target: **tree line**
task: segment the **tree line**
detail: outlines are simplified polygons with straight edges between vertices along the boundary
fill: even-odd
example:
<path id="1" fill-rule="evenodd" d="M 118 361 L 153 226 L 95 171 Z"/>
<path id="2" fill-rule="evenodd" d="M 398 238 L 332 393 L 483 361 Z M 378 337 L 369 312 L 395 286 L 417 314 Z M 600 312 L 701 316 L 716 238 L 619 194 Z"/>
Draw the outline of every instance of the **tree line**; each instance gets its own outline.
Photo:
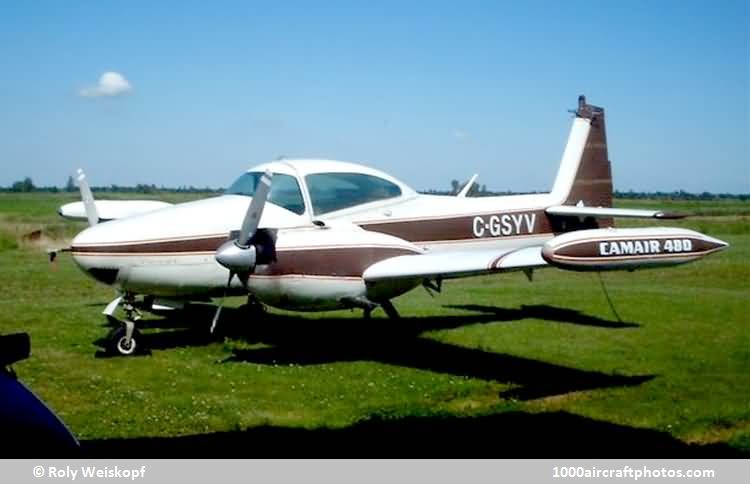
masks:
<path id="1" fill-rule="evenodd" d="M 614 190 L 613 197 L 620 199 L 662 199 L 685 200 L 721 200 L 728 199 L 746 201 L 750 200 L 750 193 L 739 194 L 733 193 L 714 193 L 705 191 L 700 193 L 693 193 L 682 190 L 669 191 L 643 192 L 631 190 L 626 191 Z M 538 191 L 522 192 L 506 190 L 507 191 L 498 191 L 488 190 L 485 184 L 481 185 L 474 184 L 468 191 L 467 196 L 472 196 L 479 197 L 545 193 Z M 433 189 L 422 191 L 421 193 L 440 195 L 456 195 L 462 189 L 466 182 L 460 182 L 455 179 L 451 181 L 451 190 L 439 190 Z"/>
<path id="2" fill-rule="evenodd" d="M 107 186 L 91 186 L 91 192 L 114 193 L 134 193 L 145 194 L 165 192 L 172 193 L 220 193 L 225 190 L 222 188 L 183 186 L 175 187 L 157 186 L 154 184 L 138 184 L 134 186 L 123 186 L 114 184 Z M 78 188 L 72 177 L 69 177 L 65 186 L 61 188 L 56 186 L 36 186 L 31 178 L 27 177 L 22 180 L 18 181 L 7 187 L 0 187 L 0 192 L 26 193 L 35 192 L 60 193 L 61 192 L 78 192 Z"/>
<path id="3" fill-rule="evenodd" d="M 729 199 L 745 201 L 750 200 L 750 193 L 741 194 L 704 192 L 700 193 L 691 193 L 683 190 L 647 192 L 640 192 L 631 190 L 625 191 L 614 190 L 614 197 L 621 199 L 663 199 L 686 200 L 718 200 Z M 111 185 L 91 187 L 92 192 L 103 193 L 133 193 L 144 194 L 169 193 L 222 193 L 224 188 L 186 186 L 174 187 L 157 186 L 153 184 L 138 184 L 134 186 Z M 78 188 L 74 182 L 73 177 L 69 177 L 64 187 L 60 188 L 56 186 L 36 186 L 30 177 L 26 177 L 7 187 L 0 187 L 0 192 L 26 193 L 37 192 L 57 193 L 62 192 L 77 192 Z M 478 197 L 541 193 L 540 192 L 494 191 L 487 189 L 486 185 L 473 184 L 466 196 Z M 456 195 L 466 182 L 462 183 L 457 180 L 451 180 L 451 190 L 427 189 L 420 193 L 440 195 Z"/>

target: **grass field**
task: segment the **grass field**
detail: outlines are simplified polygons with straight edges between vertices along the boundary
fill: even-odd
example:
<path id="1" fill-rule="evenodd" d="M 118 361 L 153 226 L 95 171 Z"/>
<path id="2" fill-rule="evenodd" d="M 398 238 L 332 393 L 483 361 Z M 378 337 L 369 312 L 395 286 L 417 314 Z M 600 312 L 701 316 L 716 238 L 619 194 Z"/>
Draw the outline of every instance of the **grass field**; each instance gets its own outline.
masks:
<path id="1" fill-rule="evenodd" d="M 404 318 L 394 323 L 378 311 L 368 323 L 358 311 L 297 315 L 274 310 L 262 321 L 242 321 L 236 311 L 227 311 L 221 338 L 206 336 L 212 308 L 168 318 L 151 318 L 144 336 L 153 353 L 134 358 L 100 358 L 95 343 L 109 331 L 100 312 L 113 296 L 112 290 L 84 276 L 67 256 L 61 256 L 55 272 L 49 268 L 42 246 L 54 246 L 84 227 L 58 218 L 55 209 L 76 195 L 0 194 L 0 334 L 26 330 L 32 337 L 32 357 L 14 366 L 18 376 L 62 417 L 92 455 L 157 456 L 180 452 L 186 455 L 289 456 L 355 454 L 361 455 L 550 456 L 750 456 L 750 203 L 621 201 L 618 206 L 660 207 L 697 213 L 695 218 L 668 224 L 693 228 L 729 242 L 732 248 L 699 262 L 670 269 L 601 275 L 619 317 L 609 307 L 597 274 L 569 273 L 553 269 L 537 271 L 531 284 L 519 273 L 446 282 L 442 295 L 433 298 L 418 289 L 394 302 Z M 23 234 L 42 228 L 40 242 L 23 241 Z M 374 445 L 377 438 L 387 438 L 388 446 Z"/>

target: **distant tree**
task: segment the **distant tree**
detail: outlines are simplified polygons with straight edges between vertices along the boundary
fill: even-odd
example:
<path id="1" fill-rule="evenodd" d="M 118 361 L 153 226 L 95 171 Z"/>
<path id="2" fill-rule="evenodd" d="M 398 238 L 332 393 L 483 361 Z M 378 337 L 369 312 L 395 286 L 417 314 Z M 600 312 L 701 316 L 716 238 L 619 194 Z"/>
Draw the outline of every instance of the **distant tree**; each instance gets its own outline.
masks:
<path id="1" fill-rule="evenodd" d="M 454 179 L 454 180 L 451 181 L 452 191 L 453 195 L 454 194 L 458 193 L 459 189 L 459 181 Z"/>
<path id="2" fill-rule="evenodd" d="M 76 191 L 76 186 L 75 184 L 72 176 L 69 176 L 67 182 L 65 186 L 65 191 L 68 192 L 72 192 Z"/>
<path id="3" fill-rule="evenodd" d="M 23 192 L 25 193 L 33 191 L 35 187 L 31 178 L 27 177 L 22 181 L 18 181 L 14 183 L 11 188 L 11 191 L 16 192 Z"/>

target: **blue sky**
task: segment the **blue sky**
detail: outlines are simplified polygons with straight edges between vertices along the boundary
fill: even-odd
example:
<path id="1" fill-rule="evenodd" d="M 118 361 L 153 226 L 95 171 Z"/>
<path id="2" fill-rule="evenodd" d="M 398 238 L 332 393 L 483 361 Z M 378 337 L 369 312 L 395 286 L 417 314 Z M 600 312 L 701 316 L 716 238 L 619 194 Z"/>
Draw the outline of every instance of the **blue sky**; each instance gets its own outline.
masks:
<path id="1" fill-rule="evenodd" d="M 477 171 L 480 183 L 497 190 L 543 190 L 550 189 L 571 123 L 570 113 L 579 93 L 606 109 L 610 155 L 616 189 L 750 192 L 750 62 L 748 1 L 596 2 L 569 1 L 561 2 L 216 2 L 4 2 L 0 7 L 0 186 L 30 175 L 37 185 L 62 185 L 78 166 L 85 168 L 94 185 L 149 183 L 160 185 L 226 186 L 247 167 L 278 157 L 320 157 L 361 162 L 385 170 L 418 189 L 449 188 L 451 178 L 464 180 Z M 120 96 L 83 96 L 107 70 L 122 74 L 132 89 Z"/>

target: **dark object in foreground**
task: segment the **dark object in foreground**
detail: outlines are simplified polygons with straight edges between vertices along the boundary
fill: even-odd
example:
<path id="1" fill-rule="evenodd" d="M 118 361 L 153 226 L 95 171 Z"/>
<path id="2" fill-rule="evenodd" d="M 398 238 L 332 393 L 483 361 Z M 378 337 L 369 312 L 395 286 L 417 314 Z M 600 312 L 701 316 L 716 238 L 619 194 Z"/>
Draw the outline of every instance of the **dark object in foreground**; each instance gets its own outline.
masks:
<path id="1" fill-rule="evenodd" d="M 17 379 L 14 373 L 8 366 L 29 357 L 30 353 L 30 338 L 25 332 L 11 335 L 0 336 L 0 454 L 3 458 L 14 457 L 62 457 L 78 455 L 80 450 L 79 443 L 62 421 L 35 395 Z"/>

